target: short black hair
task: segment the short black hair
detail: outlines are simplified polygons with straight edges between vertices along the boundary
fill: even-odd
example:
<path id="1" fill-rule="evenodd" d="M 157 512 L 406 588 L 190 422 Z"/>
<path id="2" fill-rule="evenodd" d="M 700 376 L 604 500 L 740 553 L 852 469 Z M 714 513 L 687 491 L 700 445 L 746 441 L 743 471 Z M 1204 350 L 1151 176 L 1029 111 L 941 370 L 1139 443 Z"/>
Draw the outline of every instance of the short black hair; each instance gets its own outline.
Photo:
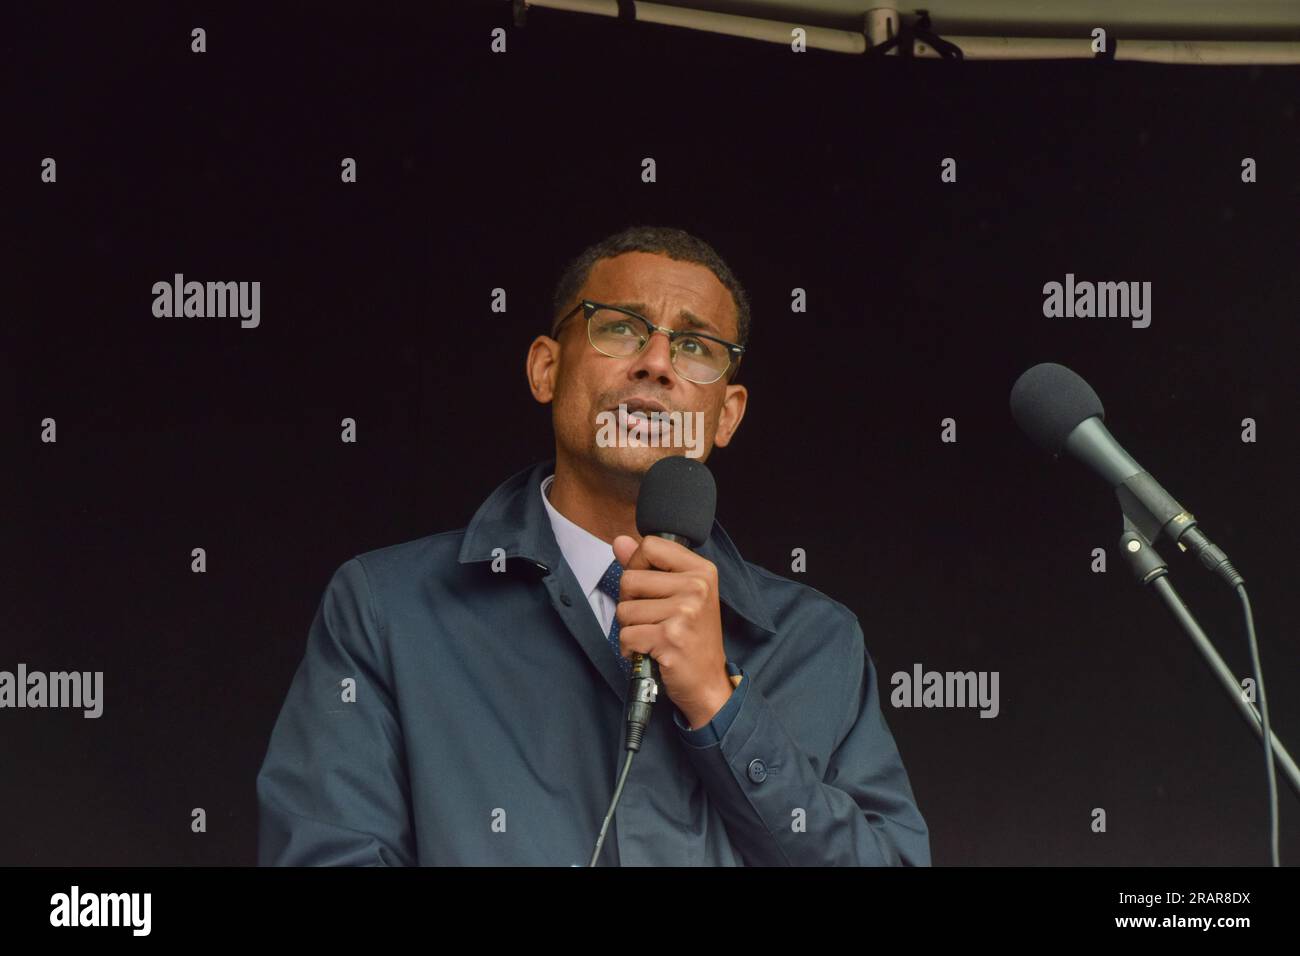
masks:
<path id="1" fill-rule="evenodd" d="M 724 261 L 708 243 L 680 228 L 653 226 L 630 226 L 591 245 L 569 263 L 556 285 L 552 301 L 552 333 L 562 315 L 572 307 L 572 301 L 586 282 L 596 262 L 628 252 L 642 252 L 666 255 L 673 260 L 699 264 L 709 269 L 731 294 L 736 308 L 738 332 L 738 345 L 745 346 L 748 342 L 751 319 L 749 301 L 743 287 Z"/>

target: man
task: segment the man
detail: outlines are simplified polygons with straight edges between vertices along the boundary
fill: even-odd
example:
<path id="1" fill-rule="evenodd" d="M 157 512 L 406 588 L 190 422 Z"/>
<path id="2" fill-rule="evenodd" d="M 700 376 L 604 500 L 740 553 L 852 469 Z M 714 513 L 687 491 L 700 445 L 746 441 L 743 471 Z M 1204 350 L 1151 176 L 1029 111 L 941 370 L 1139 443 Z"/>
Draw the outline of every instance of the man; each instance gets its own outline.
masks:
<path id="1" fill-rule="evenodd" d="M 556 458 L 519 473 L 492 493 L 465 529 L 361 554 L 338 568 L 325 593 L 257 781 L 262 865 L 588 865 L 623 760 L 622 729 L 630 656 L 648 653 L 659 665 L 661 691 L 597 862 L 602 865 L 929 865 L 928 832 L 879 704 L 876 675 L 855 615 L 823 594 L 747 563 L 717 522 L 698 553 L 662 538 L 637 536 L 634 512 L 642 474 L 660 457 L 682 453 L 686 434 L 655 414 L 680 412 L 702 421 L 701 457 L 732 442 L 746 410 L 747 390 L 733 381 L 749 335 L 749 307 L 744 291 L 711 247 L 679 229 L 626 229 L 576 258 L 556 288 L 553 332 L 535 339 L 527 355 L 527 375 L 534 399 L 552 406 Z M 611 415 L 641 441 L 609 441 Z"/>

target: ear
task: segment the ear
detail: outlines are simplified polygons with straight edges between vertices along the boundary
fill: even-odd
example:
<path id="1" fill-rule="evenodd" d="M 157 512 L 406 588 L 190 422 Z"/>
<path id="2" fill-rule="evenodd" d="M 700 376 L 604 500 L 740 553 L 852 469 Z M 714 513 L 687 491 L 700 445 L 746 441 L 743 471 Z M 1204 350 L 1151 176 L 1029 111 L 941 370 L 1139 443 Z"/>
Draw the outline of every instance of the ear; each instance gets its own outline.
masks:
<path id="1" fill-rule="evenodd" d="M 727 385 L 718 425 L 714 438 L 714 446 L 726 448 L 744 416 L 747 404 L 747 389 L 742 385 Z"/>
<path id="2" fill-rule="evenodd" d="M 533 341 L 528 352 L 526 362 L 526 371 L 531 392 L 537 401 L 544 404 L 552 401 L 555 390 L 555 381 L 559 368 L 561 348 L 560 343 L 549 336 L 541 335 Z"/>

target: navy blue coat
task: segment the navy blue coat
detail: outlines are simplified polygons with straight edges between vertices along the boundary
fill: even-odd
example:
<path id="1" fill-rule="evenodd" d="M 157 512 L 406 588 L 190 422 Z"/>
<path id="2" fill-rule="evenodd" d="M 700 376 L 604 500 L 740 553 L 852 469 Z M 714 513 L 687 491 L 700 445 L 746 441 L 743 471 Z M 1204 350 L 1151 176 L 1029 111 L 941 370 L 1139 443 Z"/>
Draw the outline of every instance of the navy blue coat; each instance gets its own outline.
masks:
<path id="1" fill-rule="evenodd" d="M 621 739 L 627 682 L 554 537 L 538 488 L 554 464 L 546 461 L 509 478 L 479 509 L 467 528 L 364 553 L 341 564 L 326 587 L 257 780 L 260 865 L 587 865 L 622 763 Z M 929 834 L 880 706 L 876 674 L 857 619 L 846 607 L 815 590 L 745 562 L 719 524 L 699 552 L 717 565 L 726 656 L 743 670 L 745 694 L 720 739 L 704 747 L 673 718 L 677 712 L 662 690 L 603 846 L 598 865 L 929 865 Z"/>

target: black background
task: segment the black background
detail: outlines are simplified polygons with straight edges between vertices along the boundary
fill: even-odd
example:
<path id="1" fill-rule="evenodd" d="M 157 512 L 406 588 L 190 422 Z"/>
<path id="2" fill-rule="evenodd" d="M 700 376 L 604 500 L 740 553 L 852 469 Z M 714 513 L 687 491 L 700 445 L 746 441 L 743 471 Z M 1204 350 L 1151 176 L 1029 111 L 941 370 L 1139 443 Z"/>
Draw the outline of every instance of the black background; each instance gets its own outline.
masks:
<path id="1" fill-rule="evenodd" d="M 326 581 L 353 554 L 463 525 L 497 483 L 551 451 L 548 411 L 528 395 L 522 363 L 562 266 L 586 245 L 630 223 L 683 226 L 713 244 L 750 290 L 756 321 L 743 378 L 752 400 L 737 442 L 709 459 L 720 486 L 719 518 L 749 560 L 789 575 L 791 548 L 808 550 L 806 581 L 857 612 L 938 864 L 1263 864 L 1268 862 L 1263 752 L 1159 601 L 1130 580 L 1114 548 L 1120 525 L 1113 495 L 1075 463 L 1050 461 L 1014 429 L 1006 395 L 1021 370 L 1045 359 L 1072 366 L 1100 392 L 1112 430 L 1229 553 L 1251 587 L 1275 732 L 1300 749 L 1295 550 L 1298 398 L 1295 376 L 1300 137 L 1297 68 L 1181 68 L 1119 63 L 889 63 L 543 10 L 516 29 L 505 3 L 382 6 L 145 4 L 24 9 L 3 40 L 5 147 L 0 152 L 5 317 L 0 327 L 7 455 L 0 669 L 105 671 L 104 716 L 92 721 L 71 710 L 1 711 L 0 865 L 252 864 L 256 845 L 255 776 Z M 889 674 L 924 668 L 1000 672 L 1001 715 L 889 707 Z M 198 281 L 261 281 L 262 320 L 154 318 L 151 285 L 178 272 Z M 1076 278 L 1152 282 L 1152 321 L 1044 318 L 1042 285 Z M 1239 676 L 1251 670 L 1236 597 L 1168 547 L 1175 582 Z M 1296 799 L 1279 776 L 1284 862 L 1300 856 Z M 340 183 L 341 158 L 357 158 L 358 183 Z M 941 158 L 958 160 L 958 183 L 939 182 Z M 58 160 L 58 184 L 39 182 L 43 157 Z M 1109 573 L 1090 572 L 1092 548 L 1108 549 Z M 340 443 L 341 418 L 358 421 L 359 442 Z M 790 314 L 792 288 L 807 289 L 808 313 Z M 940 442 L 940 419 L 957 419 L 958 443 Z M 190 53 L 192 27 L 206 28 L 208 53 Z M 208 573 L 190 572 L 191 548 L 207 549 Z M 508 290 L 508 314 L 489 311 L 494 287 Z M 207 809 L 208 833 L 189 831 L 193 807 Z M 1245 156 L 1258 160 L 1259 183 L 1240 182 Z M 39 441 L 44 417 L 57 419 L 58 444 Z M 508 54 L 488 49 L 495 26 L 507 29 Z M 1242 418 L 1258 420 L 1259 441 L 1241 443 Z M 657 160 L 658 183 L 640 182 L 644 156 Z M 1107 810 L 1107 833 L 1090 832 L 1092 808 Z"/>

